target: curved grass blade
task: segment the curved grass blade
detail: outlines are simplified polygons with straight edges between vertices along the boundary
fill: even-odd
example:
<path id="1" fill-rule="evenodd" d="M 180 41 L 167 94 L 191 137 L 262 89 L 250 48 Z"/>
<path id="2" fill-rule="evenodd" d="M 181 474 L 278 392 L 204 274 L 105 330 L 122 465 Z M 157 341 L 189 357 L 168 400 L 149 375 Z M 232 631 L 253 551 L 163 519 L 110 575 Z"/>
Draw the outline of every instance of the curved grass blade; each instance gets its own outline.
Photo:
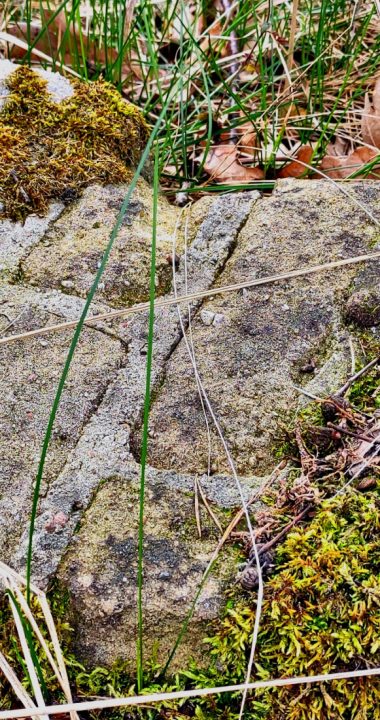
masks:
<path id="1" fill-rule="evenodd" d="M 150 302 L 147 356 L 146 373 L 146 382 L 141 457 L 139 504 L 138 551 L 138 618 L 137 655 L 137 679 L 138 693 L 143 688 L 143 615 L 142 600 L 143 578 L 143 559 L 144 525 L 145 478 L 148 441 L 148 429 L 150 406 L 151 382 L 153 351 L 154 327 L 155 291 L 156 249 L 159 178 L 159 146 L 156 144 L 155 153 L 153 197 L 152 237 L 151 256 L 150 283 Z"/>

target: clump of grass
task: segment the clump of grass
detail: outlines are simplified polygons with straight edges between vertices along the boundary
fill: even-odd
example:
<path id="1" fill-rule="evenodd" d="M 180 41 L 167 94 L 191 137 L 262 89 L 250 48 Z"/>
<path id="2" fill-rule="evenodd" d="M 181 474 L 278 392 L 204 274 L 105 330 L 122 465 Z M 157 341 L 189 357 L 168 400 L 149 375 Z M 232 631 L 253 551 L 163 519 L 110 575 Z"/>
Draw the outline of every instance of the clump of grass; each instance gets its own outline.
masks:
<path id="1" fill-rule="evenodd" d="M 8 12 L 8 28 L 16 21 L 30 47 L 23 62 L 37 61 L 32 48 L 40 48 L 52 58 L 53 70 L 67 63 L 84 79 L 103 77 L 115 85 L 124 95 L 144 109 L 146 116 L 154 121 L 176 85 L 181 87 L 175 98 L 172 94 L 159 138 L 162 179 L 171 191 L 185 186 L 188 194 L 202 189 L 215 190 L 218 186 L 204 171 L 204 162 L 211 144 L 237 141 L 240 161 L 247 165 L 261 165 L 266 175 L 265 187 L 269 187 L 290 152 L 300 143 L 312 146 L 312 165 L 318 163 L 331 141 L 340 140 L 340 151 L 347 152 L 362 144 L 361 125 L 365 94 L 376 77 L 380 47 L 376 3 L 353 3 L 348 0 L 302 0 L 292 3 L 270 3 L 260 0 L 252 6 L 251 0 L 233 2 L 167 0 L 124 3 L 119 0 L 79 2 L 61 1 L 53 12 L 43 7 L 13 5 L 13 14 Z M 32 32 L 32 21 L 39 23 L 39 33 Z"/>
<path id="2" fill-rule="evenodd" d="M 0 202 L 3 207 L 0 217 L 9 217 L 15 220 L 24 220 L 29 213 L 45 213 L 49 199 L 75 199 L 82 189 L 92 183 L 124 182 L 131 179 L 130 165 L 136 165 L 148 138 L 148 127 L 139 110 L 133 105 L 124 101 L 111 85 L 100 80 L 90 84 L 84 84 L 74 81 L 75 93 L 60 103 L 53 102 L 46 89 L 46 81 L 28 67 L 20 67 L 12 73 L 7 82 L 10 94 L 4 107 L 0 112 Z"/>

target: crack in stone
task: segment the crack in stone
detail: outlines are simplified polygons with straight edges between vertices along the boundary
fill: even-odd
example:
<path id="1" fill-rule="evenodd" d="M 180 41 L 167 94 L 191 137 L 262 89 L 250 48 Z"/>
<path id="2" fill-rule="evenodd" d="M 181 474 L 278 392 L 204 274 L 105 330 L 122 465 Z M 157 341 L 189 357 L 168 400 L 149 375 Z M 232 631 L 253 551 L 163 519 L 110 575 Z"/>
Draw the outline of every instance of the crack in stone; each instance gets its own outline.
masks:
<path id="1" fill-rule="evenodd" d="M 160 390 L 164 384 L 167 376 L 167 367 L 170 360 L 177 347 L 183 340 L 183 336 L 181 330 L 173 343 L 164 362 L 161 375 L 156 381 L 155 385 L 152 387 L 150 413 L 159 396 Z M 232 257 L 238 244 L 238 238 L 248 219 L 248 213 L 241 217 L 241 221 L 235 231 L 234 237 L 227 250 L 227 255 L 216 271 L 212 285 L 216 285 L 218 280 L 223 274 L 229 261 Z M 197 301 L 193 301 L 190 306 L 191 322 L 198 316 L 202 309 L 203 305 L 207 302 L 207 298 L 203 298 Z M 130 434 L 132 438 L 142 428 L 143 408 L 142 409 L 141 415 L 130 430 Z M 138 463 L 140 452 L 133 439 L 130 446 L 131 454 Z M 189 329 L 189 315 L 186 307 L 186 312 L 182 312 L 182 320 L 185 331 Z M 255 200 L 256 205 L 264 200 L 260 197 Z M 180 263 L 183 267 L 184 261 L 184 257 L 183 255 Z"/>
<path id="2" fill-rule="evenodd" d="M 128 350 L 125 364 L 119 371 L 115 380 L 108 384 L 100 404 L 83 430 L 63 469 L 51 484 L 47 495 L 41 502 L 41 511 L 37 521 L 34 554 L 34 577 L 43 582 L 54 572 L 81 516 L 89 502 L 94 490 L 104 478 L 119 474 L 136 462 L 130 452 L 130 439 L 132 430 L 141 417 L 145 387 L 145 369 L 141 359 L 141 346 L 146 341 L 147 313 L 132 322 L 127 336 Z M 253 204 L 259 198 L 258 193 L 253 192 L 216 199 L 188 252 L 189 287 L 211 286 L 219 276 L 232 253 L 239 233 L 247 218 Z M 182 338 L 176 308 L 172 307 L 156 318 L 156 330 L 159 341 L 156 350 L 156 364 L 153 380 L 153 388 L 164 377 L 166 363 Z M 67 525 L 58 533 L 48 534 L 44 528 L 55 512 L 64 512 L 68 518 Z M 24 567 L 27 537 L 25 532 L 15 557 L 15 566 Z M 184 278 L 181 274 L 178 279 L 178 291 L 183 292 Z M 72 507 L 80 507 L 79 511 L 72 512 Z"/>

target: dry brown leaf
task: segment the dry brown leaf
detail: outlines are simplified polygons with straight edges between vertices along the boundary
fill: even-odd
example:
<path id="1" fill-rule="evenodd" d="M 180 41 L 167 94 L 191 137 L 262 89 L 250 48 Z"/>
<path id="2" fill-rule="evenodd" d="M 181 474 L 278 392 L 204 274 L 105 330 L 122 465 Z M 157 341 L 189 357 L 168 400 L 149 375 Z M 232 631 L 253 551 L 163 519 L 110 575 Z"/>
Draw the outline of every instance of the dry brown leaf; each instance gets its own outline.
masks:
<path id="1" fill-rule="evenodd" d="M 360 147 L 348 155 L 342 157 L 327 155 L 323 158 L 320 168 L 327 174 L 329 178 L 336 179 L 342 179 L 346 178 L 358 170 L 379 154 L 379 166 L 374 167 L 371 172 L 366 175 L 366 179 L 380 179 L 380 157 L 379 153 L 372 149 L 365 147 Z"/>
<path id="2" fill-rule="evenodd" d="M 260 180 L 264 179 L 264 172 L 258 167 L 245 167 L 238 161 L 238 148 L 234 145 L 230 145 L 225 144 L 212 147 L 209 151 L 203 166 L 205 171 L 215 180 L 219 182 L 239 184 L 242 183 L 248 183 L 254 180 Z"/>
<path id="3" fill-rule="evenodd" d="M 54 18 L 51 10 L 43 9 L 43 20 L 46 30 L 39 39 L 35 45 L 36 49 L 55 59 L 61 44 L 62 38 L 67 31 L 67 22 L 64 10 L 61 10 Z M 28 27 L 26 22 L 22 21 L 9 26 L 8 33 L 13 36 L 26 42 L 28 41 Z M 64 55 L 60 53 L 59 57 L 65 64 L 70 65 L 71 61 L 70 46 L 69 38 L 67 38 L 64 47 Z M 27 51 L 20 47 L 14 46 L 8 52 L 10 57 L 20 59 L 25 56 Z M 31 24 L 30 37 L 33 44 L 41 31 L 41 24 L 36 22 Z M 77 39 L 79 36 L 75 28 L 71 25 L 69 34 Z"/>
<path id="4" fill-rule="evenodd" d="M 279 178 L 287 178 L 291 177 L 295 178 L 299 178 L 307 175 L 307 168 L 305 168 L 305 164 L 310 165 L 311 160 L 313 153 L 312 147 L 307 145 L 302 145 L 298 150 L 296 154 L 295 159 L 282 168 L 278 175 Z"/>
<path id="5" fill-rule="evenodd" d="M 378 442 L 380 439 L 380 422 L 376 421 L 370 428 L 372 438 L 367 441 L 362 441 L 352 452 L 352 464 L 350 465 L 349 472 L 352 478 L 357 478 L 365 471 L 372 467 L 378 467 L 380 463 L 380 450 Z"/>
<path id="6" fill-rule="evenodd" d="M 326 155 L 341 157 L 342 156 L 346 156 L 349 146 L 349 142 L 346 138 L 342 138 L 339 134 L 336 138 L 334 143 L 329 143 L 326 148 Z"/>
<path id="7" fill-rule="evenodd" d="M 372 103 L 370 102 L 368 92 L 365 97 L 364 112 L 362 116 L 362 121 L 361 125 L 362 133 L 362 137 L 364 142 L 375 147 L 380 148 L 380 78 L 378 78 L 375 85 L 372 95 Z"/>
<path id="8" fill-rule="evenodd" d="M 259 143 L 256 132 L 253 127 L 252 123 L 245 123 L 237 128 L 239 136 L 238 146 L 241 153 L 244 155 L 252 158 L 256 155 L 259 148 Z"/>
<path id="9" fill-rule="evenodd" d="M 58 42 L 56 29 L 50 26 L 46 33 L 45 32 L 34 46 L 38 50 L 55 59 L 57 51 Z M 9 25 L 7 29 L 8 34 L 26 43 L 28 42 L 28 31 L 26 22 L 22 21 L 15 24 Z M 7 57 L 14 59 L 22 59 L 28 51 L 20 46 L 8 44 L 6 48 L 5 53 Z M 33 45 L 41 30 L 41 25 L 38 23 L 32 23 L 30 27 L 30 40 Z M 70 56 L 67 51 L 62 59 L 65 65 L 70 63 Z"/>
<path id="10" fill-rule="evenodd" d="M 254 131 L 252 123 L 245 123 L 232 129 L 237 137 L 237 148 L 240 154 L 250 158 L 254 157 L 259 149 L 257 136 L 255 131 Z M 228 144 L 231 139 L 231 129 L 220 132 L 219 137 L 221 144 Z"/>

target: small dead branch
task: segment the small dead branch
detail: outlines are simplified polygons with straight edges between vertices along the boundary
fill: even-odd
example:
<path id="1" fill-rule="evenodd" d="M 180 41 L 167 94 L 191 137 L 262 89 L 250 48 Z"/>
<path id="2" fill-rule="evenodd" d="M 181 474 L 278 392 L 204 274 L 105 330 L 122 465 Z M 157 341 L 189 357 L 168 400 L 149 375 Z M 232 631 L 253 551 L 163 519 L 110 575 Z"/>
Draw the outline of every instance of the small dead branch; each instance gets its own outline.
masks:
<path id="1" fill-rule="evenodd" d="M 372 360 L 360 370 L 350 377 L 344 385 L 337 391 L 336 396 L 343 396 L 355 381 L 361 377 L 369 371 L 373 367 L 377 365 L 380 361 L 380 356 L 378 356 Z"/>
<path id="2" fill-rule="evenodd" d="M 26 581 L 22 576 L 0 561 L 0 585 L 8 596 L 23 655 L 25 660 L 37 705 L 23 687 L 15 672 L 0 651 L 0 670 L 5 675 L 15 694 L 25 708 L 44 707 L 43 695 L 37 672 L 33 661 L 28 639 L 25 632 L 25 627 L 29 626 L 44 652 L 45 656 L 55 675 L 68 703 L 73 703 L 68 677 L 53 618 L 45 594 L 35 586 L 31 585 L 31 592 L 37 598 L 49 636 L 46 640 L 24 596 L 23 590 L 26 586 Z M 70 715 L 71 720 L 80 720 L 75 710 L 71 710 Z M 49 720 L 49 715 L 43 714 L 42 719 Z"/>
<path id="3" fill-rule="evenodd" d="M 342 433 L 350 437 L 368 442 L 374 441 L 374 438 L 353 432 L 344 427 L 340 425 L 337 425 L 331 422 L 327 422 L 327 426 L 335 430 L 340 434 Z M 376 445 L 380 440 L 375 440 Z"/>

